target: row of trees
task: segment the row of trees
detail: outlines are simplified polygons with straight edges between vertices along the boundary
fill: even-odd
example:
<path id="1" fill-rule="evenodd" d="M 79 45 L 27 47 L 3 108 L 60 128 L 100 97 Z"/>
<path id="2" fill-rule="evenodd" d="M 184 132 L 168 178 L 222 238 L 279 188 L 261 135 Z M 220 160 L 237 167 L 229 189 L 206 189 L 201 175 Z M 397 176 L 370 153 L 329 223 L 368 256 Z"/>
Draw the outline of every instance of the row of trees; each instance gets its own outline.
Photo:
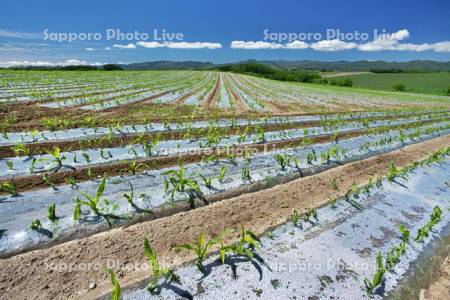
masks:
<path id="1" fill-rule="evenodd" d="M 316 72 L 311 71 L 287 70 L 275 69 L 267 65 L 251 62 L 247 62 L 249 63 L 230 64 L 225 65 L 214 68 L 222 71 L 254 75 L 271 79 L 283 81 L 306 82 L 314 82 L 314 80 L 320 79 L 320 75 Z"/>

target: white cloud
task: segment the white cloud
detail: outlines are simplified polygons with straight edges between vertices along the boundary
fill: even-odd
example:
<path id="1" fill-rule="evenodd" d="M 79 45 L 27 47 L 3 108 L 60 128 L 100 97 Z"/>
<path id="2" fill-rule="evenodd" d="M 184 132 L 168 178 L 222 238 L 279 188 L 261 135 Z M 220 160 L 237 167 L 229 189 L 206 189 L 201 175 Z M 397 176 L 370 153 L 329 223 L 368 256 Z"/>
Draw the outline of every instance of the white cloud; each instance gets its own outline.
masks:
<path id="1" fill-rule="evenodd" d="M 424 51 L 431 50 L 433 49 L 431 45 L 426 43 L 422 44 L 400 43 L 398 43 L 395 47 L 394 51 L 395 50 L 400 51 L 413 51 L 420 52 Z"/>
<path id="2" fill-rule="evenodd" d="M 167 42 L 163 45 L 169 48 L 180 49 L 215 49 L 222 48 L 222 46 L 220 43 L 200 42 Z"/>
<path id="3" fill-rule="evenodd" d="M 432 47 L 434 51 L 439 52 L 450 52 L 450 41 L 443 41 L 445 42 L 440 42 L 432 44 L 431 47 Z"/>
<path id="4" fill-rule="evenodd" d="M 147 48 L 155 48 L 164 47 L 164 45 L 160 43 L 156 42 L 150 42 L 141 41 L 137 42 L 137 45 Z"/>
<path id="5" fill-rule="evenodd" d="M 215 49 L 222 48 L 222 45 L 220 43 L 200 42 L 166 42 L 162 43 L 156 42 L 148 42 L 140 41 L 136 43 L 138 44 L 137 45 L 147 48 L 158 48 L 165 47 L 175 49 Z"/>
<path id="6" fill-rule="evenodd" d="M 399 43 L 398 41 L 406 39 L 409 37 L 409 32 L 406 28 L 393 33 L 385 33 L 377 35 L 374 41 L 368 42 L 364 44 L 358 45 L 358 49 L 362 51 L 367 51 L 371 52 L 375 51 L 394 50 L 398 50 Z M 406 49 L 410 49 L 417 48 L 412 44 L 406 44 L 402 47 L 404 51 L 410 51 Z"/>
<path id="7" fill-rule="evenodd" d="M 332 39 L 334 40 L 324 40 L 317 42 L 311 44 L 310 47 L 315 50 L 320 51 L 337 51 L 353 49 L 358 47 L 357 43 L 346 42 L 336 39 Z"/>
<path id="8" fill-rule="evenodd" d="M 410 35 L 408 30 L 407 29 L 403 29 L 403 30 L 398 31 L 393 34 L 395 39 L 399 40 L 403 40 L 409 38 Z"/>
<path id="9" fill-rule="evenodd" d="M 392 50 L 396 50 L 396 46 L 398 45 L 398 41 L 397 40 L 377 39 L 379 40 L 374 40 L 374 41 L 359 45 L 358 49 L 362 51 L 375 51 Z"/>
<path id="10" fill-rule="evenodd" d="M 310 46 L 308 44 L 302 41 L 300 41 L 296 40 L 296 41 L 289 43 L 285 44 L 284 47 L 284 48 L 289 49 L 306 49 Z"/>
<path id="11" fill-rule="evenodd" d="M 417 52 L 428 51 L 432 50 L 436 52 L 450 52 L 450 41 L 446 41 L 442 42 L 428 44 L 428 43 L 419 44 L 405 43 L 400 43 L 395 40 L 378 40 L 364 44 L 358 46 L 358 49 L 362 51 L 384 51 L 388 50 L 393 51 L 413 51 Z"/>
<path id="12" fill-rule="evenodd" d="M 389 34 L 383 34 L 378 36 L 374 41 L 359 45 L 358 49 L 362 51 L 384 51 L 388 50 L 393 51 L 414 51 L 419 52 L 432 50 L 436 52 L 450 52 L 450 41 L 446 41 L 434 43 L 424 43 L 420 44 L 406 43 L 400 43 L 399 41 L 406 39 L 410 36 L 408 29 L 404 29 L 393 33 Z"/>
<path id="13" fill-rule="evenodd" d="M 246 41 L 248 42 L 242 41 L 232 41 L 231 46 L 231 48 L 236 49 L 246 49 L 250 50 L 259 49 L 279 49 L 283 48 L 283 45 L 276 43 L 272 43 L 260 41 L 255 42 L 251 41 Z"/>
<path id="14" fill-rule="evenodd" d="M 92 48 L 85 48 L 86 51 L 94 51 L 94 49 Z"/>
<path id="15" fill-rule="evenodd" d="M 304 49 L 311 48 L 318 51 L 334 51 L 352 49 L 357 47 L 357 44 L 344 42 L 337 40 L 325 40 L 310 44 L 302 41 L 296 41 L 289 43 L 283 44 L 266 42 L 264 41 L 246 41 L 232 41 L 231 48 L 238 49 L 247 49 L 251 50 L 258 49 L 295 49 L 300 50 Z"/>
<path id="16" fill-rule="evenodd" d="M 408 30 L 407 29 L 403 29 L 393 33 L 385 33 L 377 35 L 376 39 L 374 40 L 394 40 L 398 41 L 408 39 L 410 35 Z"/>
<path id="17" fill-rule="evenodd" d="M 15 66 L 24 66 L 28 65 L 37 66 L 53 66 L 56 64 L 46 61 L 28 61 L 24 60 L 26 61 L 12 61 L 0 62 L 0 66 L 6 66 L 4 67 Z"/>
<path id="18" fill-rule="evenodd" d="M 446 52 L 450 52 L 450 41 L 445 41 L 434 43 L 424 43 L 420 44 L 406 43 L 399 42 L 410 38 L 410 33 L 406 28 L 393 33 L 386 33 L 378 34 L 375 38 L 375 40 L 362 44 L 343 41 L 338 39 L 328 40 L 322 40 L 309 44 L 305 42 L 296 40 L 296 41 L 290 43 L 282 44 L 264 41 L 232 41 L 230 47 L 236 49 L 306 49 L 310 48 L 317 51 L 340 51 L 354 49 L 362 51 L 413 51 L 420 52 L 425 51 Z"/>
<path id="19" fill-rule="evenodd" d="M 43 37 L 43 35 L 42 34 L 26 32 L 15 31 L 4 29 L 0 29 L 0 37 L 10 38 L 25 39 L 39 39 Z"/>
<path id="20" fill-rule="evenodd" d="M 111 51 L 111 48 L 107 46 L 107 47 L 104 48 L 104 49 L 109 51 L 110 49 Z"/>
<path id="21" fill-rule="evenodd" d="M 97 62 L 90 63 L 83 60 L 73 59 L 68 59 L 68 60 L 60 62 L 38 61 L 27 61 L 29 60 L 21 61 L 12 61 L 0 62 L 0 66 L 8 67 L 11 66 L 57 66 L 78 65 L 83 65 L 98 66 L 103 65 L 103 63 Z"/>
<path id="22" fill-rule="evenodd" d="M 137 46 L 131 43 L 127 44 L 129 45 L 123 45 L 115 44 L 111 47 L 122 49 L 135 49 L 136 47 Z"/>

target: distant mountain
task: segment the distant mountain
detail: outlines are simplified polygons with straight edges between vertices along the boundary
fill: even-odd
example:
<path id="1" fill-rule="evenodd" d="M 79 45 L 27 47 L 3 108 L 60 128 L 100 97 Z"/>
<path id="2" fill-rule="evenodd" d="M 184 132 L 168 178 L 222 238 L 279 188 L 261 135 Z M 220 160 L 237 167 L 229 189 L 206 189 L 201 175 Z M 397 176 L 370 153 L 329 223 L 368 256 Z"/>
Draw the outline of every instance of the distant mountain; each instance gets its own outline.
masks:
<path id="1" fill-rule="evenodd" d="M 296 61 L 280 60 L 246 60 L 248 61 L 237 62 L 234 64 L 253 62 L 265 64 L 278 69 L 299 70 L 314 70 L 318 71 L 322 70 L 333 71 L 368 71 L 376 69 L 381 70 L 387 70 L 394 69 L 406 71 L 450 71 L 450 61 L 446 62 L 442 62 L 427 60 L 417 60 L 405 62 L 368 61 L 367 60 L 355 61 L 338 61 L 334 62 L 305 60 Z M 143 62 L 119 65 L 125 70 L 169 70 L 192 69 L 205 69 L 218 67 L 229 64 L 214 64 L 210 62 L 188 61 L 153 61 L 149 62 Z"/>
<path id="2" fill-rule="evenodd" d="M 153 61 L 151 62 L 144 62 L 127 64 L 119 65 L 125 70 L 169 70 L 190 69 L 196 69 L 212 67 L 215 65 L 209 62 L 185 61 Z"/>
<path id="3" fill-rule="evenodd" d="M 407 71 L 450 71 L 450 62 L 442 62 L 427 60 L 417 60 L 405 62 L 368 61 L 367 60 L 357 61 L 343 61 L 329 62 L 321 61 L 303 60 L 301 61 L 269 60 L 267 61 L 258 61 L 258 63 L 266 64 L 276 68 L 295 70 L 317 70 L 340 71 L 369 71 L 375 69 L 382 69 L 386 70 L 393 69 L 397 69 Z"/>

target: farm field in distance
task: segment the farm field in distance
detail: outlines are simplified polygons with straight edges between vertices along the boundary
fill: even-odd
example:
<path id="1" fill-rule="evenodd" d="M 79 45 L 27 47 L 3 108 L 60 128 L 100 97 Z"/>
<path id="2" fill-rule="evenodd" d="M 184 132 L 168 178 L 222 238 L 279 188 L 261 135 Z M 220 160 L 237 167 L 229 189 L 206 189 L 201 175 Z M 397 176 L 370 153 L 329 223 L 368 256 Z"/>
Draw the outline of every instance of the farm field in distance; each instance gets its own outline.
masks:
<path id="1" fill-rule="evenodd" d="M 344 71 L 340 76 L 334 76 L 330 75 L 330 79 L 343 79 L 348 78 L 353 81 L 353 86 L 359 88 L 364 88 L 378 90 L 394 91 L 393 86 L 396 84 L 404 84 L 406 92 L 434 94 L 439 95 L 447 95 L 448 91 L 450 88 L 450 72 L 420 73 L 378 73 L 362 72 L 359 74 L 351 74 L 347 75 Z"/>
<path id="2" fill-rule="evenodd" d="M 450 87 L 450 73 L 355 74 L 338 78 L 352 78 L 355 87 L 277 81 L 249 75 L 204 70 L 150 71 L 32 71 L 0 70 L 0 268 L 9 272 L 0 272 L 0 299 L 106 299 L 119 295 L 123 299 L 172 299 L 277 298 L 318 299 L 327 298 L 380 299 L 386 296 L 405 297 L 413 287 L 406 282 L 412 267 L 426 264 L 424 256 L 450 227 L 450 98 L 442 92 Z M 394 83 L 405 83 L 406 92 L 388 91 Z"/>

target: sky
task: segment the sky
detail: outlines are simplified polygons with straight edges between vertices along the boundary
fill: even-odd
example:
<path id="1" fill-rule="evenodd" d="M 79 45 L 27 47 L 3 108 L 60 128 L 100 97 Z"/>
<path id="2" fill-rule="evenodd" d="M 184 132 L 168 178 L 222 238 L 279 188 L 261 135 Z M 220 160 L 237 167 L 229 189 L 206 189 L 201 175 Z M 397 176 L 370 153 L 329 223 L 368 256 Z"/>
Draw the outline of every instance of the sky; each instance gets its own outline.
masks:
<path id="1" fill-rule="evenodd" d="M 0 66 L 27 64 L 79 64 L 127 63 L 160 60 L 190 60 L 223 63 L 249 59 L 268 60 L 318 60 L 327 61 L 350 60 L 372 60 L 405 61 L 419 59 L 450 61 L 450 0 L 409 1 L 381 0 L 371 2 L 351 0 L 344 1 L 246 0 L 211 1 L 201 0 L 169 0 L 89 1 L 17 0 L 13 1 L 2 1 L 0 13 Z"/>

